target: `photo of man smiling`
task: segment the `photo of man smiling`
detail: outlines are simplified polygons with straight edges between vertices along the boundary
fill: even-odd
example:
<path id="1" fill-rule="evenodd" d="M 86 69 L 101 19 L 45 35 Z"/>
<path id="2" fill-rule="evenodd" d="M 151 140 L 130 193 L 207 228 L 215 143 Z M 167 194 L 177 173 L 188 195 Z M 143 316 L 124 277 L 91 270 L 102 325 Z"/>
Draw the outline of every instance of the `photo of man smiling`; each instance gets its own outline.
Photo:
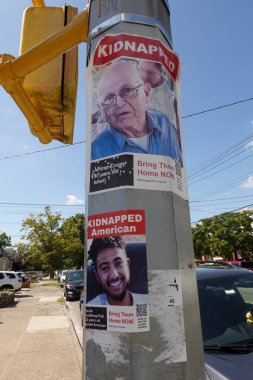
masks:
<path id="1" fill-rule="evenodd" d="M 126 246 L 124 240 L 119 236 L 112 237 L 98 238 L 93 240 L 88 253 L 89 257 L 88 258 L 94 263 L 94 275 L 103 292 L 88 302 L 87 305 L 101 305 L 124 306 L 132 306 L 138 304 L 148 304 L 148 295 L 135 293 L 129 290 L 130 278 L 130 269 L 131 265 L 130 260 L 127 256 L 126 251 Z"/>

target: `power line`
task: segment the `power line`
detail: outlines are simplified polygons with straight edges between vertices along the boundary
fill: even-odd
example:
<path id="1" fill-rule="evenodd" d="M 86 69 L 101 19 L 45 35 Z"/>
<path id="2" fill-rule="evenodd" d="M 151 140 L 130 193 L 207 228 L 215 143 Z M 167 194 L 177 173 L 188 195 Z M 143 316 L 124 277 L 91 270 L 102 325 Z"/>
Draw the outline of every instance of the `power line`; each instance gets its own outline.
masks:
<path id="1" fill-rule="evenodd" d="M 235 212 L 249 207 L 253 206 L 253 203 L 246 205 L 235 209 L 228 212 Z"/>
<path id="2" fill-rule="evenodd" d="M 231 213 L 242 210 L 243 209 L 245 209 L 253 206 L 253 203 L 246 205 L 232 210 L 225 212 L 227 213 Z M 200 222 L 201 219 L 195 222 L 192 222 L 192 224 L 198 224 L 196 223 Z M 222 215 L 220 214 L 218 215 L 214 215 L 217 216 Z"/>
<path id="3" fill-rule="evenodd" d="M 10 211 L 8 210 L 4 211 L 0 210 L 0 214 L 15 215 L 28 215 L 34 213 L 31 211 L 19 211 L 21 212 L 14 211 Z M 73 216 L 74 212 L 59 212 L 64 216 Z"/>
<path id="4" fill-rule="evenodd" d="M 0 202 L 0 205 L 17 206 L 38 206 L 42 207 L 46 206 L 55 207 L 80 207 L 82 208 L 86 206 L 83 204 L 75 205 L 57 204 L 39 203 L 27 203 L 9 202 Z"/>
<path id="5" fill-rule="evenodd" d="M 202 199 L 208 196 L 216 195 L 217 194 L 226 190 L 230 189 L 236 185 L 240 183 L 248 177 L 248 175 L 246 176 L 238 177 L 233 180 L 230 182 L 219 186 L 197 196 L 197 199 L 201 198 Z"/>
<path id="6" fill-rule="evenodd" d="M 71 144 L 63 145 L 52 148 L 48 148 L 46 149 L 29 152 L 22 154 L 18 154 L 11 156 L 0 157 L 0 161 L 3 160 L 15 158 L 22 157 L 29 155 L 40 153 L 53 150 L 66 148 L 72 146 L 82 144 L 86 142 L 86 140 L 85 140 Z M 182 116 L 182 119 L 184 119 L 192 117 L 206 113 L 215 111 L 220 109 L 237 105 L 243 103 L 253 100 L 253 97 L 241 100 L 227 104 L 208 109 L 204 110 L 184 116 Z"/>
<path id="7" fill-rule="evenodd" d="M 240 183 L 244 180 L 248 178 L 248 177 L 251 173 L 246 174 L 248 175 L 244 175 L 236 178 L 230 182 L 219 186 L 210 190 L 195 197 L 195 200 L 197 197 L 198 201 L 201 197 L 202 199 L 205 198 L 207 196 L 212 196 L 214 193 L 215 195 L 217 194 L 228 189 L 231 189 L 232 184 L 234 186 Z M 194 201 L 194 198 L 193 199 Z"/>
<path id="8" fill-rule="evenodd" d="M 221 198 L 210 200 L 203 200 L 189 201 L 189 203 L 194 203 L 207 202 L 211 202 L 223 200 L 236 199 L 246 198 L 253 197 L 253 193 L 252 195 L 244 196 L 239 196 L 231 197 Z"/>
<path id="9" fill-rule="evenodd" d="M 216 155 L 201 163 L 195 167 L 195 171 L 194 168 L 187 172 L 189 172 L 193 174 L 188 174 L 188 178 L 195 177 L 201 175 L 203 171 L 208 171 L 205 169 L 211 170 L 213 165 L 213 169 L 214 168 L 222 164 L 228 160 L 237 156 L 242 153 L 243 153 L 249 149 L 251 149 L 249 145 L 246 149 L 245 146 L 246 142 L 252 141 L 253 137 L 253 133 L 249 135 L 240 141 L 239 142 L 228 148 L 223 152 Z M 242 148 L 244 149 L 240 152 L 239 152 L 231 157 L 231 155 Z"/>
<path id="10" fill-rule="evenodd" d="M 202 207 L 207 207 L 221 205 L 226 205 L 231 204 L 240 203 L 243 201 L 241 200 L 232 200 L 234 201 L 222 202 L 214 203 L 210 204 L 206 203 L 203 205 L 198 205 Z M 215 207 L 212 209 L 216 209 Z M 197 206 L 196 204 L 195 206 Z M 195 209 L 196 211 L 196 208 Z"/>
<path id="11" fill-rule="evenodd" d="M 84 140 L 72 144 L 62 145 L 53 148 L 49 148 L 35 151 L 23 153 L 24 154 L 17 154 L 12 156 L 8 156 L 2 157 L 1 156 L 0 161 L 2 160 L 11 159 L 15 158 L 22 157 L 34 154 L 41 153 L 48 151 L 49 151 L 66 148 L 68 147 L 72 147 L 73 146 L 82 144 L 86 142 L 86 140 Z"/>
<path id="12" fill-rule="evenodd" d="M 206 176 L 201 178 L 196 181 L 192 182 L 191 185 L 195 184 L 207 178 L 211 178 L 210 177 L 211 174 L 212 176 L 221 172 L 231 167 L 236 165 L 241 162 L 253 156 L 253 153 L 249 155 L 248 156 L 241 159 L 217 171 Z"/>
<path id="13" fill-rule="evenodd" d="M 208 109 L 198 112 L 194 113 L 184 116 L 182 116 L 182 119 L 188 118 L 199 115 L 206 113 L 211 112 L 228 107 L 229 107 L 243 103 L 253 100 L 253 97 L 249 98 L 241 100 L 227 104 L 223 105 Z"/>

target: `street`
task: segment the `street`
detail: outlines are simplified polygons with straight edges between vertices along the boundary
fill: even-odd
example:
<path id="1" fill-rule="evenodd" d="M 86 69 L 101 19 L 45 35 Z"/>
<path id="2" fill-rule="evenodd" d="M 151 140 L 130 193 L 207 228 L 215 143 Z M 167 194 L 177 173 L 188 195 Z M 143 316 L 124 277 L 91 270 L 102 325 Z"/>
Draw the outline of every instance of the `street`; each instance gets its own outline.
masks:
<path id="1" fill-rule="evenodd" d="M 81 380 L 82 376 L 82 350 L 73 326 L 75 321 L 75 326 L 77 326 L 78 311 L 78 302 L 71 302 L 66 306 L 59 288 L 55 286 L 46 286 L 48 281 L 43 281 L 29 289 L 25 289 L 15 294 L 15 305 L 0 309 L 0 380 L 12 379 L 41 380 L 61 379 L 70 380 Z"/>

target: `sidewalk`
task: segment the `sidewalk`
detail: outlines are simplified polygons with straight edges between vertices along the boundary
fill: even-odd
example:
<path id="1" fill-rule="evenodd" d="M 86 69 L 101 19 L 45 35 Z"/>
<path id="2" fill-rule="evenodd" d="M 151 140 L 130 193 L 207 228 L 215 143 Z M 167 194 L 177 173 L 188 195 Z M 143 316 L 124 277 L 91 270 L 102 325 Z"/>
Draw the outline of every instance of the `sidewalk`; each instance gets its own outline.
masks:
<path id="1" fill-rule="evenodd" d="M 82 351 L 72 325 L 66 311 L 65 303 L 61 301 L 61 294 L 58 288 L 43 286 L 41 284 L 34 288 L 25 289 L 15 295 L 15 299 L 16 303 L 14 307 L 2 308 L 0 310 L 0 380 L 4 380 L 8 379 L 15 380 L 56 380 L 60 379 L 67 380 L 82 380 Z"/>

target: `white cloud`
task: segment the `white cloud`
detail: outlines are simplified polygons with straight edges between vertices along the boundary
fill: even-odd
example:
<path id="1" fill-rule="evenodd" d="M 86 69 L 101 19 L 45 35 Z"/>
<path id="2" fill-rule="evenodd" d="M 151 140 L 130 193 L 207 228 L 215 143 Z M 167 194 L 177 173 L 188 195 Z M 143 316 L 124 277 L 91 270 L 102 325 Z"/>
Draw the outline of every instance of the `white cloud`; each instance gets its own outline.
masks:
<path id="1" fill-rule="evenodd" d="M 253 208 L 251 207 L 246 207 L 241 210 L 243 211 L 253 211 Z M 252 227 L 253 227 L 253 226 L 252 225 Z"/>
<path id="2" fill-rule="evenodd" d="M 23 150 L 28 151 L 30 148 L 30 146 L 26 144 L 25 144 L 22 146 Z"/>
<path id="3" fill-rule="evenodd" d="M 243 182 L 241 186 L 245 188 L 253 188 L 253 174 L 251 175 L 249 175 L 247 179 Z"/>
<path id="4" fill-rule="evenodd" d="M 253 125 L 253 120 L 252 121 L 251 119 L 250 124 Z"/>
<path id="5" fill-rule="evenodd" d="M 245 145 L 245 149 L 249 149 L 247 148 L 253 149 L 253 140 L 251 141 L 247 144 Z"/>
<path id="6" fill-rule="evenodd" d="M 83 200 L 77 198 L 76 196 L 72 195 L 67 195 L 67 205 L 73 205 L 82 204 L 84 203 Z"/>

